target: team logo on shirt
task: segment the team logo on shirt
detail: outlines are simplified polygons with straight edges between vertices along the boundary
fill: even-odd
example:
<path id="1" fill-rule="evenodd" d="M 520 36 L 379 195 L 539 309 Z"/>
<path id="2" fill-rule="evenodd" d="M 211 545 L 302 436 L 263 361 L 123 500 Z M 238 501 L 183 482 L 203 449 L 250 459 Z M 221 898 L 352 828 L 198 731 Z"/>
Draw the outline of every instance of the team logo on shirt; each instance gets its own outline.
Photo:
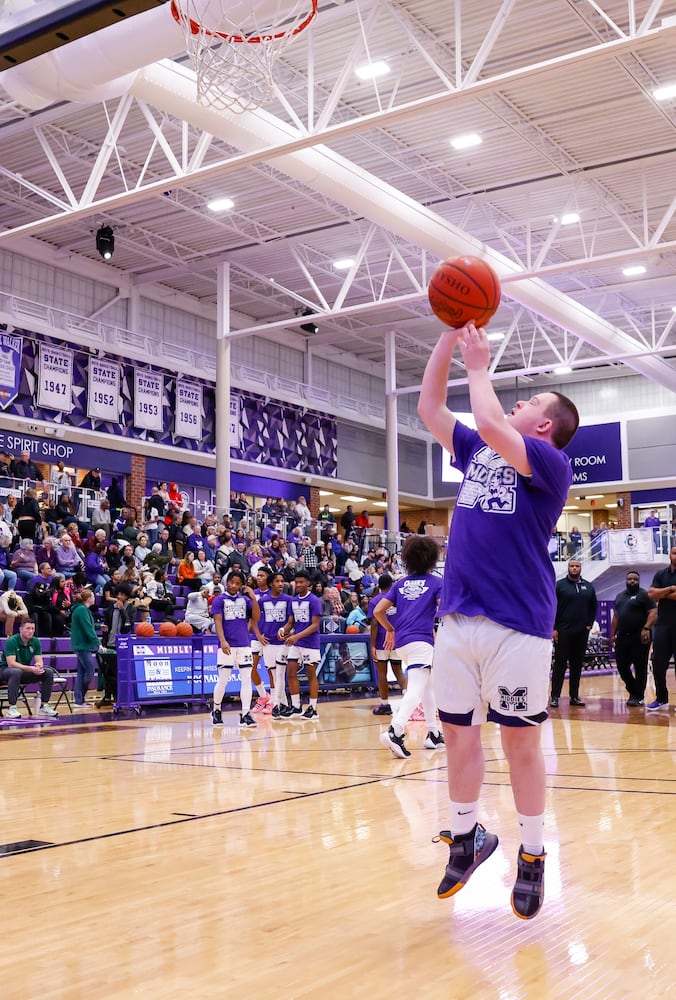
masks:
<path id="1" fill-rule="evenodd" d="M 506 711 L 523 712 L 527 710 L 528 704 L 528 691 L 527 687 L 519 687 L 512 691 L 500 685 L 498 689 L 500 701 L 500 709 Z"/>
<path id="2" fill-rule="evenodd" d="M 269 623 L 279 623 L 284 624 L 288 616 L 288 610 L 286 602 L 276 603 L 265 601 L 263 605 L 265 620 Z"/>
<path id="3" fill-rule="evenodd" d="M 429 588 L 425 580 L 420 580 L 410 579 L 404 581 L 401 587 L 400 592 L 403 598 L 410 601 L 415 600 L 427 592 Z"/>
<path id="4" fill-rule="evenodd" d="M 483 511 L 506 514 L 513 514 L 516 508 L 516 496 L 517 474 L 515 469 L 506 463 L 504 459 L 486 445 L 475 453 L 467 469 L 457 500 L 457 505 L 469 508 L 479 505 Z"/>
<path id="5" fill-rule="evenodd" d="M 310 623 L 310 608 L 308 603 L 300 603 L 293 600 L 292 605 L 293 616 L 296 623 Z"/>
<path id="6" fill-rule="evenodd" d="M 247 615 L 246 602 L 241 597 L 231 601 L 224 601 L 222 614 L 225 621 L 230 621 L 246 619 Z"/>

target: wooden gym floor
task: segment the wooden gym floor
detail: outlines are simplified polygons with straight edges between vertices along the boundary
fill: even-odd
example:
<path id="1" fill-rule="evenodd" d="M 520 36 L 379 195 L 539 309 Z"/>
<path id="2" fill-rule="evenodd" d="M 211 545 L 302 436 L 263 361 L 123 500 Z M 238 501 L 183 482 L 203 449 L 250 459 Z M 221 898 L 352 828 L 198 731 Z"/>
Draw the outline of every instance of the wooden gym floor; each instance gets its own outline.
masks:
<path id="1" fill-rule="evenodd" d="M 671 954 L 676 926 L 676 866 L 674 862 L 676 715 L 627 709 L 616 676 L 583 679 L 587 709 L 563 708 L 543 727 L 549 786 L 546 829 L 547 885 L 545 906 L 534 922 L 517 921 L 509 906 L 519 834 L 496 728 L 486 727 L 487 779 L 480 819 L 502 839 L 497 852 L 454 899 L 439 901 L 435 892 L 446 862 L 448 849 L 431 838 L 448 823 L 444 756 L 422 748 L 425 724 L 410 725 L 410 760 L 398 761 L 377 742 L 382 720 L 372 715 L 373 700 L 321 701 L 319 724 L 275 724 L 264 718 L 254 732 L 239 733 L 235 711 L 214 731 L 207 712 L 120 717 L 90 713 L 36 728 L 3 727 L 0 737 L 1 844 L 6 845 L 0 858 L 0 888 L 3 900 L 0 996 L 5 1000 L 129 1000 L 133 998 L 248 998 L 258 1000 L 410 997 L 419 1000 L 562 998 L 605 1000 L 676 996 L 676 961 Z"/>

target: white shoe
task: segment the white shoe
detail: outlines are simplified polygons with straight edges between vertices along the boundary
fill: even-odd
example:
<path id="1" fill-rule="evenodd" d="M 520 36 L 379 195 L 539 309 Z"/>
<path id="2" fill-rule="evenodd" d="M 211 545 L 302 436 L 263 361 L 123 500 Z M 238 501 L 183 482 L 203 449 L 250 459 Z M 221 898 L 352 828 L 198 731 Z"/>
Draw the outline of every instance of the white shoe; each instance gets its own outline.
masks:
<path id="1" fill-rule="evenodd" d="M 9 718 L 17 719 L 21 719 L 22 717 L 21 713 L 15 704 L 8 708 L 6 715 Z"/>
<path id="2" fill-rule="evenodd" d="M 39 710 L 38 714 L 42 716 L 51 717 L 57 717 L 59 713 L 48 704 L 43 704 Z"/>

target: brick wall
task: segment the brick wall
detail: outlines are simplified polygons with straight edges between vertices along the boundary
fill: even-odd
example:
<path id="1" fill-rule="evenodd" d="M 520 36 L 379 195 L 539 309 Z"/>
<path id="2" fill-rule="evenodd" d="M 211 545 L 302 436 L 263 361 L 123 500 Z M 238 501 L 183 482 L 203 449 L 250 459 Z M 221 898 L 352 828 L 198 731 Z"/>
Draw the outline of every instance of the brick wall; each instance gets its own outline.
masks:
<path id="1" fill-rule="evenodd" d="M 142 519 L 142 501 L 145 494 L 146 482 L 146 461 L 143 455 L 131 454 L 131 474 L 127 477 L 126 488 L 126 499 L 129 505 L 136 508 L 138 519 Z"/>
<path id="2" fill-rule="evenodd" d="M 613 518 L 617 521 L 618 528 L 623 529 L 628 529 L 634 527 L 631 523 L 631 494 L 628 492 L 618 492 L 617 495 L 618 502 L 621 498 L 624 502 L 624 506 L 620 506 L 614 511 L 612 511 Z"/>

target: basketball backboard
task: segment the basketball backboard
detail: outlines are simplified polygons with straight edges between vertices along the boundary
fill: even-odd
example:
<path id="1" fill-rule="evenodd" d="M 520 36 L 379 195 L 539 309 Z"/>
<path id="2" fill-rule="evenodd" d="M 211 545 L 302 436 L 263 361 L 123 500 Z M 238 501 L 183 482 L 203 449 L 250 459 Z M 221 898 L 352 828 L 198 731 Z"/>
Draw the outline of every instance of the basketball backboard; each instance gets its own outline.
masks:
<path id="1" fill-rule="evenodd" d="M 0 0 L 0 71 L 28 60 L 121 20 L 162 4 L 167 0 L 74 0 L 64 3 L 59 0 Z"/>

